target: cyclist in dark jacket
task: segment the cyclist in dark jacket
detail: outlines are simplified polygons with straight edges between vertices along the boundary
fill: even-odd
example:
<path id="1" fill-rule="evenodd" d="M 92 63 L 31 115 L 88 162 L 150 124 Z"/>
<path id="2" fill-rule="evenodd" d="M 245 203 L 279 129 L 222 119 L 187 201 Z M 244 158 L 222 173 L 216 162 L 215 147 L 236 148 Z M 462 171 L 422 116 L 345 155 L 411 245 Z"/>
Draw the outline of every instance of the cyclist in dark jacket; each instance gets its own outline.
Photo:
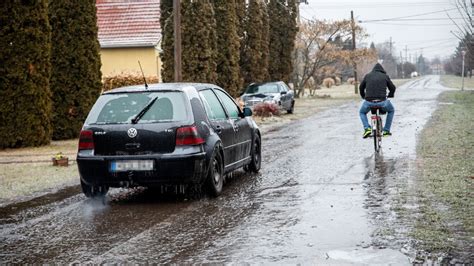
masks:
<path id="1" fill-rule="evenodd" d="M 383 136 L 387 136 L 391 135 L 390 130 L 394 115 L 395 110 L 391 102 L 386 98 L 393 98 L 396 88 L 383 68 L 381 64 L 377 63 L 374 67 L 373 70 L 366 75 L 360 85 L 360 95 L 364 100 L 359 112 L 364 129 L 363 138 L 369 137 L 371 133 L 371 128 L 367 118 L 367 114 L 372 106 L 379 106 L 383 108 L 383 110 L 387 112 L 387 116 L 383 131 Z M 387 96 L 387 87 L 389 91 Z"/>

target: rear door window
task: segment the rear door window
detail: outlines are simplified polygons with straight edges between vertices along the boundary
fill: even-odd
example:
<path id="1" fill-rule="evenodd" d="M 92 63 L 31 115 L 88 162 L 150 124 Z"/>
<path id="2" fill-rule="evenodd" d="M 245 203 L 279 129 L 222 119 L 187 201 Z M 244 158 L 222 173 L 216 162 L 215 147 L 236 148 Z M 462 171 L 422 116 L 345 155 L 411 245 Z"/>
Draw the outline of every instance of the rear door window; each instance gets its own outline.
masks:
<path id="1" fill-rule="evenodd" d="M 216 120 L 227 119 L 227 117 L 223 108 L 221 104 L 215 94 L 209 89 L 200 92 L 201 97 L 207 114 L 210 120 Z"/>
<path id="2" fill-rule="evenodd" d="M 99 97 L 99 98 L 91 110 L 86 120 L 85 124 L 124 124 L 131 123 L 131 120 L 151 102 L 154 98 L 158 98 L 137 123 L 153 123 L 166 122 L 185 121 L 188 117 L 188 110 L 185 98 L 184 93 L 180 92 L 141 92 L 139 93 L 131 93 L 105 94 Z"/>
<path id="3" fill-rule="evenodd" d="M 223 103 L 228 113 L 229 117 L 235 119 L 239 118 L 239 109 L 237 105 L 233 99 L 228 96 L 228 95 L 221 91 L 216 89 L 215 91 L 216 93 Z"/>

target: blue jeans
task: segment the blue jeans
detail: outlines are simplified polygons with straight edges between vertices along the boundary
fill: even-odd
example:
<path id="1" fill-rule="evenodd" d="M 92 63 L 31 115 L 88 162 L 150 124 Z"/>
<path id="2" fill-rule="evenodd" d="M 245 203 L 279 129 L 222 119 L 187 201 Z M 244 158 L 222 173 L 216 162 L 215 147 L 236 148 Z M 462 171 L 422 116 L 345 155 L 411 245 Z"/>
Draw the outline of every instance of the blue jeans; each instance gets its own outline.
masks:
<path id="1" fill-rule="evenodd" d="M 374 106 L 378 106 L 383 108 L 383 110 L 387 112 L 386 122 L 385 122 L 383 131 L 390 131 L 391 126 L 393 119 L 395 110 L 393 106 L 389 100 L 387 100 L 380 102 L 374 103 L 367 101 L 364 100 L 360 108 L 359 114 L 364 128 L 364 130 L 371 127 L 368 121 L 367 114 L 370 110 L 370 107 Z"/>

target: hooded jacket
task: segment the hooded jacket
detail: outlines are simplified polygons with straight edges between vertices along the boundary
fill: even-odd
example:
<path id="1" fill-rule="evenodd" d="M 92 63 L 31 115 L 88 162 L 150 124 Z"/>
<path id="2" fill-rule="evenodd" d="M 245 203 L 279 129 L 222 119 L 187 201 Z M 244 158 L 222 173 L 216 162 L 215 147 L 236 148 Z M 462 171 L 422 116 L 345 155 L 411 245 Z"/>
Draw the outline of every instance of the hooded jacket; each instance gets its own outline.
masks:
<path id="1" fill-rule="evenodd" d="M 387 87 L 389 91 L 388 97 L 393 99 L 396 88 L 383 68 L 381 64 L 377 63 L 374 67 L 373 70 L 366 75 L 360 85 L 360 94 L 362 98 L 368 101 L 376 100 L 380 100 L 384 101 L 387 97 Z"/>

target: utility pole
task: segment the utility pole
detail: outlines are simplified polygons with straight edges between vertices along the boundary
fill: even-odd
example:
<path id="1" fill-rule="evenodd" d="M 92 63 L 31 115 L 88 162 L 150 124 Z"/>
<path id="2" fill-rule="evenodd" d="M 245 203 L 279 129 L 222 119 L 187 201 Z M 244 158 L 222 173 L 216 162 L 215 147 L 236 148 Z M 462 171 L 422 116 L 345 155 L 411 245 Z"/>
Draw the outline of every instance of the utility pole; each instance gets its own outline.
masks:
<path id="1" fill-rule="evenodd" d="M 182 80 L 182 66 L 181 55 L 182 51 L 181 32 L 181 17 L 180 4 L 180 0 L 173 0 L 173 7 L 174 29 L 174 76 L 175 82 L 181 82 Z"/>
<path id="2" fill-rule="evenodd" d="M 403 64 L 404 64 L 402 51 L 400 51 L 401 68 L 401 78 L 403 79 L 405 75 L 404 74 L 404 69 Z"/>
<path id="3" fill-rule="evenodd" d="M 355 24 L 353 11 L 351 9 L 351 20 L 352 38 L 352 51 L 355 52 L 356 48 L 356 43 Z M 354 86 L 354 90 L 355 94 L 358 94 L 358 86 L 357 69 L 357 65 L 355 60 L 353 60 L 354 78 L 355 82 Z"/>
<path id="4" fill-rule="evenodd" d="M 300 80 L 299 74 L 300 60 L 300 53 L 299 48 L 295 45 L 294 53 L 296 64 L 297 65 L 293 66 L 294 69 L 292 77 L 293 89 L 297 95 L 298 98 L 301 92 L 304 96 L 304 86 L 303 84 L 303 88 L 299 88 Z M 300 4 L 303 3 L 308 4 L 307 0 L 298 0 L 297 3 L 297 25 L 299 29 L 301 24 L 300 8 Z M 295 42 L 296 44 L 296 40 L 295 38 Z"/>
<path id="5" fill-rule="evenodd" d="M 390 46 L 390 54 L 392 57 L 392 37 L 390 37 L 389 48 Z"/>
<path id="6" fill-rule="evenodd" d="M 416 70 L 420 75 L 421 73 L 421 72 L 419 68 L 418 56 L 418 52 L 415 52 L 414 59 L 415 66 Z"/>
<path id="7" fill-rule="evenodd" d="M 461 89 L 463 92 L 464 88 L 464 77 L 465 59 L 466 51 L 464 50 L 460 53 L 462 53 L 462 85 Z"/>
<path id="8" fill-rule="evenodd" d="M 406 44 L 405 51 L 405 62 L 409 61 L 408 60 L 408 49 Z"/>

